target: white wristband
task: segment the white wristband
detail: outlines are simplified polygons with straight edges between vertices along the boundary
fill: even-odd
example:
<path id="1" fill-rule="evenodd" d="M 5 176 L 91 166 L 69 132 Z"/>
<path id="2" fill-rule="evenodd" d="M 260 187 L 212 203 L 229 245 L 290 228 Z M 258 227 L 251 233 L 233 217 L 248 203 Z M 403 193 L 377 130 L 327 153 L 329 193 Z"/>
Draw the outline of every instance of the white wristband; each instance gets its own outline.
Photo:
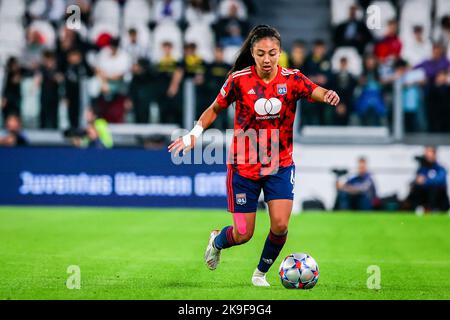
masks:
<path id="1" fill-rule="evenodd" d="M 187 147 L 191 145 L 191 138 L 190 136 L 192 135 L 197 138 L 201 135 L 204 129 L 200 125 L 196 125 L 188 134 L 182 137 L 182 140 L 185 146 Z"/>
<path id="2" fill-rule="evenodd" d="M 191 131 L 190 134 L 195 136 L 197 138 L 201 135 L 204 129 L 203 128 L 203 127 L 197 124 Z"/>

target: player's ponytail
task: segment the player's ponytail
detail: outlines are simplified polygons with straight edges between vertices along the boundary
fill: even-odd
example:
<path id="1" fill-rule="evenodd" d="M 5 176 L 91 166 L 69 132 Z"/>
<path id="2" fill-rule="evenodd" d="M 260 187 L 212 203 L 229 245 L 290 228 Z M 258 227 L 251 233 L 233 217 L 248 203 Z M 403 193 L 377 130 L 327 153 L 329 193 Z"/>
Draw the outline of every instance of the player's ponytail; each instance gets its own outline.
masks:
<path id="1" fill-rule="evenodd" d="M 252 29 L 248 36 L 244 42 L 240 50 L 237 58 L 229 74 L 241 70 L 249 66 L 255 65 L 254 59 L 251 53 L 252 48 L 255 43 L 264 38 L 274 38 L 278 40 L 281 47 L 281 37 L 279 32 L 274 28 L 267 25 L 258 25 Z"/>

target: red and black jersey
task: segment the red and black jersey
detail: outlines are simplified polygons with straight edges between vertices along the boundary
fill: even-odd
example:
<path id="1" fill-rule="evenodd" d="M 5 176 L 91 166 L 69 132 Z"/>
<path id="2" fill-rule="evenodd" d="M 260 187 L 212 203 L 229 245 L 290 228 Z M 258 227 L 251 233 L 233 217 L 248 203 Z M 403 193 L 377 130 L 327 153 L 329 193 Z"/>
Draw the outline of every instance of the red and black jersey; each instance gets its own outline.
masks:
<path id="1" fill-rule="evenodd" d="M 256 73 L 255 66 L 251 66 L 240 71 L 234 72 L 229 76 L 216 99 L 216 101 L 223 109 L 235 102 L 234 135 L 227 164 L 239 174 L 250 179 L 256 180 L 277 171 L 279 167 L 286 167 L 293 164 L 292 156 L 293 146 L 293 127 L 297 100 L 304 98 L 309 99 L 313 92 L 318 87 L 298 70 L 283 68 L 279 66 L 276 77 L 269 83 L 264 82 Z"/>

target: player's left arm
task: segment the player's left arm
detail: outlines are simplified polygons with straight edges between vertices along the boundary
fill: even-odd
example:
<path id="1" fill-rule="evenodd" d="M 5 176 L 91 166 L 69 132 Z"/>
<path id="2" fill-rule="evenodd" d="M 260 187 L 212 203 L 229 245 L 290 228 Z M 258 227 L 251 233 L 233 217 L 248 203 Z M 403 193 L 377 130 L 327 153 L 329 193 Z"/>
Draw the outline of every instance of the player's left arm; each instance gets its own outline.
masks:
<path id="1" fill-rule="evenodd" d="M 328 104 L 333 106 L 337 106 L 338 105 L 340 101 L 340 97 L 339 96 L 335 91 L 326 89 L 319 86 L 315 88 L 311 95 L 311 99 L 317 102 L 327 103 Z"/>

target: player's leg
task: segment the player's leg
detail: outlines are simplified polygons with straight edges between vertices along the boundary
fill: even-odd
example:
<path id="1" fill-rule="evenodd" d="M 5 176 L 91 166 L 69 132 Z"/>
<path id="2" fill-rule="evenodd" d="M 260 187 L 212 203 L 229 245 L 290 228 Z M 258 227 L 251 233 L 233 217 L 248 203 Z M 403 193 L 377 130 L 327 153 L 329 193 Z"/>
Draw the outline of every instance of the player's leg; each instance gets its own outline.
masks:
<path id="1" fill-rule="evenodd" d="M 270 221 L 270 229 L 263 248 L 257 268 L 254 273 L 252 279 L 253 284 L 259 286 L 269 286 L 265 278 L 266 274 L 278 257 L 287 239 L 288 227 L 289 219 L 291 214 L 293 201 L 288 199 L 280 199 L 268 201 Z"/>
<path id="2" fill-rule="evenodd" d="M 254 229 L 258 199 L 261 189 L 259 182 L 248 179 L 239 175 L 228 168 L 227 181 L 228 211 L 233 214 L 233 225 L 225 226 L 221 231 L 215 230 L 211 231 L 209 242 L 205 254 L 205 262 L 210 270 L 214 270 L 217 266 L 220 260 L 220 251 L 231 247 L 245 243 L 252 238 Z"/>
<path id="3" fill-rule="evenodd" d="M 215 230 L 211 231 L 209 242 L 205 254 L 205 262 L 210 270 L 215 270 L 220 261 L 220 254 L 221 250 L 246 243 L 252 238 L 255 226 L 256 212 L 251 213 L 233 213 L 233 226 L 226 226 L 221 231 Z"/>
<path id="4" fill-rule="evenodd" d="M 287 239 L 288 227 L 289 219 L 291 215 L 293 203 L 293 193 L 295 173 L 295 166 L 280 169 L 278 173 L 269 177 L 263 186 L 265 198 L 269 208 L 270 224 L 270 229 L 264 245 L 258 265 L 253 275 L 252 280 L 253 284 L 259 286 L 269 286 L 265 278 L 265 275 L 276 260 L 284 245 Z"/>

